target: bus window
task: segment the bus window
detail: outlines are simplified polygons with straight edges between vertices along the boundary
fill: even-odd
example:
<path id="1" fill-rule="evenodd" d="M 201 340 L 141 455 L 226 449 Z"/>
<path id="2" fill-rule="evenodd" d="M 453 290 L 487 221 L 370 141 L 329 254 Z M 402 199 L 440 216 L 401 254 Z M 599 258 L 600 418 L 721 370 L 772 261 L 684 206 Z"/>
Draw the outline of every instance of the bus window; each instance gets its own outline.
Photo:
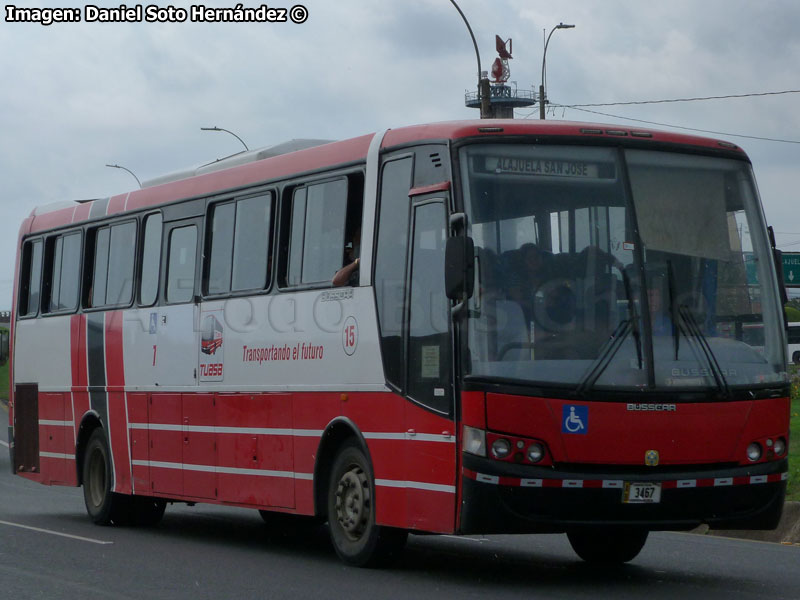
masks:
<path id="1" fill-rule="evenodd" d="M 402 325 L 407 249 L 408 244 L 409 194 L 413 162 L 411 157 L 386 163 L 383 169 L 381 188 L 380 210 L 375 268 L 375 288 L 385 374 L 388 381 L 402 391 L 404 372 Z"/>
<path id="2" fill-rule="evenodd" d="M 39 306 L 39 300 L 41 285 L 42 253 L 42 240 L 36 240 L 31 242 L 26 242 L 23 248 L 23 258 L 21 276 L 22 286 L 20 293 L 20 304 L 18 313 L 20 317 L 29 316 L 33 316 L 37 314 Z"/>
<path id="3" fill-rule="evenodd" d="M 800 366 L 800 322 L 791 322 L 788 327 L 788 356 L 790 361 Z"/>
<path id="4" fill-rule="evenodd" d="M 449 315 L 444 287 L 444 249 L 446 238 L 444 205 L 441 201 L 419 205 L 415 209 L 409 317 L 408 358 L 408 395 L 416 401 L 442 413 L 448 413 L 450 409 L 450 398 L 448 381 L 450 364 Z"/>
<path id="5" fill-rule="evenodd" d="M 49 239 L 47 248 L 49 271 L 49 298 L 46 304 L 47 312 L 75 310 L 78 298 L 81 249 L 81 236 L 80 232 L 75 232 Z"/>
<path id="6" fill-rule="evenodd" d="M 272 194 L 268 193 L 264 195 L 244 199 L 237 201 L 233 257 L 233 269 L 231 287 L 232 291 L 263 289 L 268 281 L 269 253 L 271 237 L 270 232 L 272 205 Z"/>
<path id="7" fill-rule="evenodd" d="M 263 289 L 266 285 L 269 259 L 272 193 L 262 195 L 227 203 L 214 205 L 211 209 L 211 229 L 209 239 L 206 294 L 220 294 L 239 291 Z"/>
<path id="8" fill-rule="evenodd" d="M 210 242 L 211 246 L 209 256 L 207 288 L 207 294 L 214 294 L 226 293 L 230 291 L 231 268 L 233 245 L 235 206 L 233 202 L 214 205 L 211 210 L 211 223 Z"/>
<path id="9" fill-rule="evenodd" d="M 95 242 L 95 256 L 91 290 L 91 307 L 104 306 L 106 297 L 106 288 L 108 272 L 108 256 L 110 241 L 110 228 L 106 227 L 96 231 Z"/>
<path id="10" fill-rule="evenodd" d="M 130 304 L 132 295 L 133 272 L 136 241 L 136 225 L 134 221 L 97 229 L 95 238 L 93 275 L 91 281 L 91 307 L 98 307 Z"/>
<path id="11" fill-rule="evenodd" d="M 194 294 L 194 282 L 197 238 L 197 227 L 193 225 L 173 229 L 170 233 L 166 294 L 167 303 L 178 303 L 191 301 Z"/>
<path id="12" fill-rule="evenodd" d="M 341 265 L 344 245 L 347 204 L 347 178 L 341 178 L 296 190 L 293 198 L 291 232 L 287 281 L 289 285 L 329 282 Z"/>
<path id="13" fill-rule="evenodd" d="M 162 217 L 160 213 L 150 214 L 145 218 L 144 233 L 141 267 L 141 274 L 139 296 L 141 305 L 150 306 L 154 304 L 157 298 L 159 272 L 162 229 Z"/>

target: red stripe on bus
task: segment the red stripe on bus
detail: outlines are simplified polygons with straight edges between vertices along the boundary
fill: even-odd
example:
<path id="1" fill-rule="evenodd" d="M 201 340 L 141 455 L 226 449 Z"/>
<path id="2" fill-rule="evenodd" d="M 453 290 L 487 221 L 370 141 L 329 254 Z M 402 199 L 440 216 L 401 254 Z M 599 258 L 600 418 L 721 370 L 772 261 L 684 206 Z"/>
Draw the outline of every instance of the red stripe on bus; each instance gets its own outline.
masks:
<path id="1" fill-rule="evenodd" d="M 110 388 L 121 387 L 125 385 L 124 369 L 123 342 L 123 311 L 114 311 L 105 313 L 105 353 L 106 375 L 106 385 Z"/>
<path id="2" fill-rule="evenodd" d="M 70 351 L 71 373 L 72 377 L 71 382 L 73 388 L 84 385 L 81 373 L 80 350 L 83 315 L 77 314 L 70 317 Z"/>
<path id="3" fill-rule="evenodd" d="M 110 198 L 108 205 L 106 214 L 110 215 L 124 212 L 126 200 L 130 194 L 124 193 Z"/>
<path id="4" fill-rule="evenodd" d="M 113 311 L 105 313 L 105 349 L 106 383 L 108 394 L 108 407 L 109 433 L 114 462 L 115 482 L 115 492 L 127 494 L 132 493 L 126 400 L 124 371 L 123 332 L 123 311 Z"/>
<path id="5" fill-rule="evenodd" d="M 78 205 L 74 212 L 73 218 L 73 222 L 75 223 L 87 220 L 89 216 L 92 204 L 91 202 L 86 202 Z"/>

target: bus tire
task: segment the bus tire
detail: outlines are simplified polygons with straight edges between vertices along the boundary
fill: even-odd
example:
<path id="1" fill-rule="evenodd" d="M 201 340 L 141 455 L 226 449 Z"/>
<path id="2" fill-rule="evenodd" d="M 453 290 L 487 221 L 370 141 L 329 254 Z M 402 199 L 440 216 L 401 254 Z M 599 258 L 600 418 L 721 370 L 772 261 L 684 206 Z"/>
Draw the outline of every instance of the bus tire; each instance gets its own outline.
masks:
<path id="1" fill-rule="evenodd" d="M 567 535 L 573 549 L 580 558 L 589 563 L 607 565 L 620 564 L 628 562 L 636 557 L 645 545 L 649 532 L 643 529 L 619 527 L 621 528 L 601 528 L 569 531 Z"/>
<path id="2" fill-rule="evenodd" d="M 333 463 L 328 492 L 328 517 L 331 539 L 336 552 L 343 562 L 351 566 L 366 567 L 384 566 L 400 555 L 407 539 L 408 531 L 376 525 L 375 520 L 376 511 L 373 476 L 369 462 L 360 448 L 352 441 L 342 447 Z"/>
<path id="3" fill-rule="evenodd" d="M 112 523 L 119 525 L 130 524 L 132 515 L 131 506 L 132 497 L 118 494 L 111 491 L 112 473 L 112 467 L 110 453 L 103 429 L 99 427 L 92 432 L 85 450 L 82 470 L 84 498 L 87 512 L 94 523 L 100 525 L 108 525 Z"/>
<path id="4" fill-rule="evenodd" d="M 800 351 L 795 351 L 793 354 L 792 359 L 793 363 L 797 365 L 800 365 Z"/>

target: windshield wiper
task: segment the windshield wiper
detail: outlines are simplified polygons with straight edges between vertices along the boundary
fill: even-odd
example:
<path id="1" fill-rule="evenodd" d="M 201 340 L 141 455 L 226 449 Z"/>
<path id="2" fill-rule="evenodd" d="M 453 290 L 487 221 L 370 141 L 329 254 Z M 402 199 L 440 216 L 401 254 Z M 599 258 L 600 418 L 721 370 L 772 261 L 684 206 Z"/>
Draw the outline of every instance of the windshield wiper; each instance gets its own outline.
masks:
<path id="1" fill-rule="evenodd" d="M 684 323 L 689 335 L 695 338 L 708 364 L 720 393 L 726 398 L 730 398 L 730 391 L 723 372 L 710 346 L 706 337 L 688 306 L 684 305 L 678 305 L 675 300 L 674 283 L 674 273 L 672 262 L 668 260 L 667 265 L 668 287 L 675 358 L 678 362 L 679 340 L 682 329 L 680 322 Z"/>
<path id="2" fill-rule="evenodd" d="M 724 398 L 729 399 L 731 395 L 729 387 L 722 370 L 708 342 L 707 338 L 699 326 L 694 316 L 687 305 L 681 305 L 678 309 L 679 313 L 686 325 L 689 332 L 697 341 L 707 361 L 718 388 Z"/>
<path id="3" fill-rule="evenodd" d="M 592 387 L 613 358 L 627 336 L 632 331 L 631 322 L 628 318 L 620 322 L 614 331 L 601 349 L 598 357 L 584 376 L 575 391 L 580 395 L 584 393 Z"/>
<path id="4" fill-rule="evenodd" d="M 632 298 L 630 280 L 626 271 L 621 269 L 628 305 L 629 318 L 621 321 L 599 352 L 599 355 L 580 382 L 576 390 L 577 394 L 582 394 L 592 388 L 618 351 L 628 334 L 632 332 L 635 340 L 638 364 L 640 370 L 643 365 L 641 342 L 638 313 Z"/>

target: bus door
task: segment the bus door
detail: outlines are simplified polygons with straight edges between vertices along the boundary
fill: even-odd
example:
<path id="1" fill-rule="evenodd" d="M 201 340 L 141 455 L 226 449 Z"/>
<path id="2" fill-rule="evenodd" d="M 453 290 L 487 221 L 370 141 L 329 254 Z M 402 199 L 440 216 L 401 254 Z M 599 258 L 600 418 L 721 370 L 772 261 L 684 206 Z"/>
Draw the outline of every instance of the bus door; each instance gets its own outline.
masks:
<path id="1" fill-rule="evenodd" d="M 198 365 L 196 348 L 200 342 L 198 294 L 195 288 L 196 274 L 198 266 L 198 250 L 202 229 L 200 219 L 188 219 L 164 224 L 164 301 L 158 309 L 157 322 L 156 385 L 160 387 L 175 386 L 196 386 Z"/>
<path id="2" fill-rule="evenodd" d="M 451 531 L 455 521 L 456 452 L 452 376 L 452 361 L 449 302 L 446 297 L 444 281 L 444 263 L 447 226 L 446 198 L 438 194 L 413 197 L 410 258 L 407 294 L 407 389 L 406 424 L 408 477 L 410 482 L 407 492 L 409 525 L 413 528 L 434 531 Z"/>
<path id="3" fill-rule="evenodd" d="M 156 389 L 164 387 L 164 392 L 153 392 L 149 404 L 151 481 L 154 492 L 198 497 L 214 497 L 216 485 L 216 454 L 214 449 L 213 428 L 215 423 L 213 394 L 185 393 L 197 385 L 198 369 L 198 348 L 201 343 L 197 280 L 202 224 L 200 217 L 164 223 L 163 300 L 157 311 L 157 344 L 154 352 Z M 182 470 L 183 476 L 176 476 L 175 470 Z"/>

